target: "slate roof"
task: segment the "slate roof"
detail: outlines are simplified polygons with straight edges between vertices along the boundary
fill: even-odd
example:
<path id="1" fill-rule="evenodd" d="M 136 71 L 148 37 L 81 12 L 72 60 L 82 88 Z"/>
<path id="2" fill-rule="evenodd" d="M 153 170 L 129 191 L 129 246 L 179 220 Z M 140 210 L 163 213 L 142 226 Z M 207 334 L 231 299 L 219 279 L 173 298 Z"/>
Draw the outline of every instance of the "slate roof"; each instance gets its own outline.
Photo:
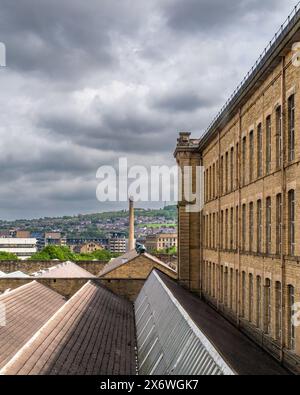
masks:
<path id="1" fill-rule="evenodd" d="M 111 375 L 131 375 L 136 374 L 135 337 L 135 328 L 134 313 L 132 304 L 122 298 L 115 295 L 103 287 L 89 281 L 69 300 L 17 354 L 1 371 L 0 374 L 15 375 Z"/>
<path id="2" fill-rule="evenodd" d="M 30 277 L 30 276 L 21 271 L 14 271 L 16 272 L 6 273 L 0 272 L 0 277 L 5 278 L 26 278 Z"/>
<path id="3" fill-rule="evenodd" d="M 140 255 L 135 251 L 137 250 L 133 250 L 129 252 L 128 252 L 117 258 L 113 259 L 100 271 L 99 276 L 100 277 L 104 276 L 109 273 L 118 268 L 130 262 L 138 257 Z M 143 256 L 153 261 L 153 262 L 166 268 L 172 272 L 176 273 L 176 271 L 167 265 L 156 257 L 148 253 L 144 253 Z"/>
<path id="4" fill-rule="evenodd" d="M 15 354 L 48 320 L 65 302 L 65 299 L 57 293 L 35 281 L 33 281 L 27 284 L 7 293 L 0 295 L 1 317 L 6 319 L 6 326 L 0 326 L 0 368 L 4 366 Z M 2 309 L 5 308 L 5 315 Z"/>
<path id="5" fill-rule="evenodd" d="M 72 262 L 68 261 L 47 269 L 45 269 L 33 274 L 34 277 L 43 278 L 87 278 L 89 279 L 94 278 L 96 277 L 89 272 Z"/>
<path id="6" fill-rule="evenodd" d="M 154 271 L 155 275 L 159 277 L 176 300 L 186 312 L 191 319 L 214 347 L 234 372 L 239 375 L 289 375 L 290 373 L 285 369 L 274 359 L 217 312 L 207 304 L 180 286 L 174 281 L 159 271 Z"/>

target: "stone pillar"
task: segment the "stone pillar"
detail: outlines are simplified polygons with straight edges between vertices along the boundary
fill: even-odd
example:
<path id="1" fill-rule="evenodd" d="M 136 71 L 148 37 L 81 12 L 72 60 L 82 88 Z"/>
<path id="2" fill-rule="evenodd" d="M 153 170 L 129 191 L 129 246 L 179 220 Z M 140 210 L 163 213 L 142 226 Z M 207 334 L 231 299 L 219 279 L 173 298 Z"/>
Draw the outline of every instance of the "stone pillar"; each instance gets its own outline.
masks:
<path id="1" fill-rule="evenodd" d="M 201 216 L 201 212 L 196 212 L 194 213 L 188 212 L 187 207 L 190 203 L 186 202 L 183 197 L 178 203 L 178 278 L 181 285 L 193 292 L 199 294 L 200 292 L 200 278 L 201 256 L 201 236 L 200 232 Z M 179 137 L 175 153 L 174 155 L 177 161 L 179 168 L 183 170 L 184 166 L 189 166 L 193 168 L 193 184 L 195 183 L 196 167 L 201 165 L 201 156 L 198 148 L 199 144 L 199 140 L 194 140 L 190 139 L 190 133 L 182 132 Z M 179 187 L 184 193 L 183 178 Z M 193 191 L 196 190 L 195 185 L 193 185 Z M 181 194 L 179 193 L 179 199 Z"/>

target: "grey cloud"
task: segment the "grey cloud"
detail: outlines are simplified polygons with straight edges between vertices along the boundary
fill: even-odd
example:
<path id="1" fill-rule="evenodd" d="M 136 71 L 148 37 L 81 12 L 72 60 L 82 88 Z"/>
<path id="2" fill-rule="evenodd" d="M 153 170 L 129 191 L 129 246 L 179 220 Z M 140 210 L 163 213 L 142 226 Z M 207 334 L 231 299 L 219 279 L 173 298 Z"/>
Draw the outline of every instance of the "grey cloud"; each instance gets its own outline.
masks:
<path id="1" fill-rule="evenodd" d="M 230 28 L 231 30 L 236 28 L 236 25 L 247 20 L 248 15 L 257 16 L 264 11 L 273 12 L 283 3 L 279 0 L 242 0 L 238 1 L 234 0 L 184 0 L 167 0 L 165 4 L 164 12 L 169 27 L 175 31 L 183 31 L 191 33 L 200 32 L 204 34 L 208 32 L 211 34 L 224 34 Z"/>
<path id="2" fill-rule="evenodd" d="M 152 98 L 152 104 L 154 108 L 167 111 L 172 113 L 181 112 L 193 112 L 201 108 L 205 108 L 210 107 L 215 105 L 215 99 L 209 95 L 202 96 L 192 91 L 170 91 L 170 92 L 157 98 Z"/>
<path id="3" fill-rule="evenodd" d="M 120 156 L 125 156 L 135 164 L 174 165 L 172 154 L 176 143 L 177 133 L 181 130 L 188 130 L 199 137 L 223 103 L 255 60 L 259 53 L 294 5 L 294 0 L 240 0 L 87 0 L 1 0 L 0 38 L 7 46 L 7 68 L 0 70 L 0 169 L 0 218 L 30 217 L 88 212 L 122 207 L 117 204 L 100 204 L 95 197 L 97 167 L 104 165 L 115 165 Z"/>
<path id="4" fill-rule="evenodd" d="M 72 76 L 76 78 L 86 78 L 90 72 L 102 69 L 112 68 L 118 64 L 118 56 L 113 47 L 112 35 L 127 35 L 137 31 L 140 26 L 142 9 L 138 2 L 135 7 L 130 7 L 131 0 L 118 1 L 114 0 L 90 0 L 86 2 L 79 0 L 53 0 L 49 1 L 31 0 L 16 1 L 12 0 L 1 0 L 0 27 L 0 38 L 7 45 L 8 66 L 20 71 L 33 72 L 54 79 L 68 79 Z"/>

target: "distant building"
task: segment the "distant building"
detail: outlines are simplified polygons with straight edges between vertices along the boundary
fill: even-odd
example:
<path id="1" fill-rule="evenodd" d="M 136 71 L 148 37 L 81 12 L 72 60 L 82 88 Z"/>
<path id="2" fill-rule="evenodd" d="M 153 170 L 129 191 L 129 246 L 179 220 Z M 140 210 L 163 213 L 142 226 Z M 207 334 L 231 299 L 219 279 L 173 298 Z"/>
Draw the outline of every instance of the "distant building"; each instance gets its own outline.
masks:
<path id="1" fill-rule="evenodd" d="M 0 233 L 0 238 L 6 238 L 11 237 L 10 234 L 11 233 L 7 230 L 1 230 Z"/>
<path id="2" fill-rule="evenodd" d="M 177 234 L 175 233 L 158 233 L 160 234 L 148 235 L 146 238 L 145 245 L 148 251 L 161 250 L 163 250 L 169 248 L 177 248 Z"/>
<path id="3" fill-rule="evenodd" d="M 24 260 L 30 258 L 33 254 L 37 252 L 37 239 L 33 238 L 0 238 L 0 252 L 6 252 L 14 254 L 18 256 L 18 258 Z"/>
<path id="4" fill-rule="evenodd" d="M 66 246 L 67 244 L 66 238 L 62 236 L 63 235 L 59 232 L 46 232 L 45 235 L 45 246 L 51 245 L 60 246 Z"/>
<path id="5" fill-rule="evenodd" d="M 103 250 L 104 248 L 99 244 L 92 242 L 88 242 L 80 247 L 80 253 L 84 254 L 88 254 L 92 253 L 96 251 Z"/>
<path id="6" fill-rule="evenodd" d="M 110 252 L 114 253 L 118 253 L 122 254 L 126 252 L 127 250 L 128 244 L 128 240 L 124 237 L 113 237 L 109 239 L 109 245 L 108 247 Z"/>
<path id="7" fill-rule="evenodd" d="M 40 251 L 45 247 L 45 240 L 44 233 L 42 232 L 32 232 L 31 235 L 32 238 L 36 238 L 37 240 L 37 250 Z"/>
<path id="8" fill-rule="evenodd" d="M 18 238 L 31 238 L 31 232 L 28 231 L 18 230 L 15 233 L 15 237 Z"/>
<path id="9" fill-rule="evenodd" d="M 104 248 L 107 248 L 108 246 L 108 239 L 104 238 L 69 238 L 71 237 L 67 238 L 67 244 L 68 246 L 73 248 L 74 249 L 76 247 L 80 247 L 85 244 L 89 243 L 93 243 L 98 244 Z"/>

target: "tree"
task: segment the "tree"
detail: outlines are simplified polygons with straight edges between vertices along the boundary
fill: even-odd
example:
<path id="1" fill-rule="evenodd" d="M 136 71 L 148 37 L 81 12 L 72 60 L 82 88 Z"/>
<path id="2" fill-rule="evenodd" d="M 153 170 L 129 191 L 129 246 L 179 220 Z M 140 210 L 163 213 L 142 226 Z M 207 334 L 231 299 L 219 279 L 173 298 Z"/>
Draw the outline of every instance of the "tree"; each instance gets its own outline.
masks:
<path id="1" fill-rule="evenodd" d="M 57 260 L 62 261 L 75 260 L 76 256 L 68 247 L 62 246 L 47 246 L 41 251 L 34 254 L 30 259 L 30 260 L 35 261 L 40 261 Z"/>
<path id="2" fill-rule="evenodd" d="M 47 261 L 51 260 L 68 261 L 90 261 L 94 260 L 105 261 L 109 261 L 113 258 L 117 257 L 119 254 L 114 254 L 106 250 L 99 250 L 89 254 L 77 254 L 72 252 L 68 247 L 64 246 L 46 246 L 42 251 L 38 252 L 31 257 L 30 260 L 35 261 Z"/>
<path id="3" fill-rule="evenodd" d="M 7 252 L 3 252 L 5 251 L 1 252 L 0 253 L 0 261 L 14 261 L 18 260 L 18 257 L 14 254 Z"/>

